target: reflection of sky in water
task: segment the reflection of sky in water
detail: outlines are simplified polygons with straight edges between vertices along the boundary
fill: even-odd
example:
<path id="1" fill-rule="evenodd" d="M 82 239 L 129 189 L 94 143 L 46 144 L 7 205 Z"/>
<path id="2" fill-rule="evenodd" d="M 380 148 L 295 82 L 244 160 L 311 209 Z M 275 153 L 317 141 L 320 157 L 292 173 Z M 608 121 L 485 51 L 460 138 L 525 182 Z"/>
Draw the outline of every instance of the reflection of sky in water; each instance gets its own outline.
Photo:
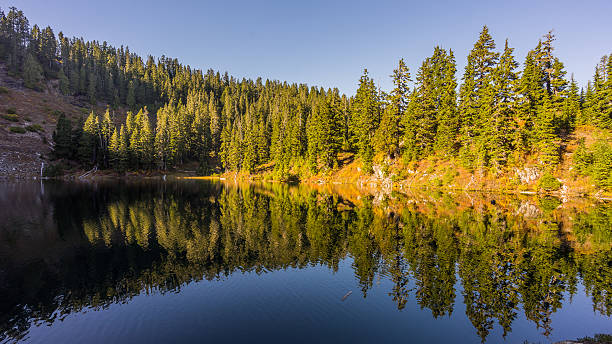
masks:
<path id="1" fill-rule="evenodd" d="M 44 199 L 37 206 L 46 219 L 63 206 L 70 209 L 75 223 L 89 222 L 94 227 L 81 230 L 80 239 L 69 231 L 57 236 L 49 227 L 44 237 L 55 248 L 46 253 L 85 249 L 90 255 L 94 250 L 120 252 L 121 259 L 99 265 L 117 273 L 117 293 L 123 284 L 132 282 L 136 297 L 115 299 L 102 309 L 86 307 L 66 315 L 54 314 L 64 321 L 40 322 L 28 330 L 27 341 L 36 343 L 57 342 L 119 343 L 146 342 L 316 342 L 322 340 L 328 342 L 481 342 L 476 330 L 466 313 L 462 276 L 469 276 L 484 263 L 460 273 L 467 256 L 444 257 L 448 250 L 467 251 L 466 241 L 436 237 L 449 229 L 440 229 L 443 223 L 457 221 L 463 235 L 471 235 L 472 252 L 481 253 L 492 247 L 507 245 L 504 254 L 521 250 L 537 252 L 534 248 L 550 242 L 551 233 L 525 235 L 522 239 L 505 243 L 492 231 L 503 216 L 489 217 L 487 236 L 479 239 L 477 227 L 483 224 L 483 218 L 452 215 L 406 216 L 387 221 L 384 213 L 364 204 L 341 214 L 331 205 L 340 200 L 320 195 L 294 198 L 286 191 L 271 190 L 265 194 L 235 189 L 209 189 L 201 184 L 185 183 L 166 188 L 164 192 L 154 188 L 84 188 L 76 191 L 77 208 L 64 204 L 65 198 L 53 198 L 67 190 L 46 186 Z M 183 260 L 177 265 L 164 265 L 169 259 L 152 230 L 148 243 L 137 230 L 111 233 L 111 243 L 123 242 L 131 235 L 130 244 L 105 246 L 104 224 L 118 222 L 109 209 L 121 213 L 132 223 L 148 223 L 154 228 L 176 221 L 179 234 L 168 231 L 158 239 L 166 240 L 163 247 L 181 249 L 198 242 L 187 229 L 190 222 L 200 224 L 202 234 L 210 234 L 211 217 L 218 223 L 219 244 L 213 271 L 223 271 L 227 260 L 232 260 L 229 273 L 210 279 L 191 278 L 170 273 L 166 276 L 179 284 L 161 289 L 142 286 L 148 274 L 160 276 L 171 266 L 179 272 L 191 268 L 193 273 L 209 270 L 210 261 Z M 569 298 L 569 281 L 563 281 L 561 307 L 551 314 L 552 335 L 545 338 L 532 320 L 527 320 L 523 308 L 523 290 L 519 289 L 516 317 L 506 338 L 507 343 L 545 342 L 569 339 L 610 331 L 610 318 L 593 311 L 593 302 L 578 278 L 577 291 Z M 430 307 L 444 291 L 437 288 L 440 270 L 446 259 L 455 263 L 454 300 L 443 300 L 452 304 L 452 314 L 433 318 L 431 308 L 421 306 L 425 301 Z M 399 256 L 406 280 L 407 302 L 401 311 L 393 296 L 393 258 Z M 28 251 L 10 241 L 20 230 L 9 230 L 5 221 L 0 236 L 0 265 L 8 261 L 10 250 Z M 503 331 L 496 319 L 487 319 L 494 322 L 486 341 L 496 343 L 503 340 Z M 12 212 L 8 218 L 25 232 L 35 231 L 36 222 L 18 221 Z M 79 260 L 61 260 L 52 265 L 54 269 L 80 271 L 69 265 Z M 599 265 L 610 261 L 609 254 L 588 268 L 605 271 L 609 266 Z M 590 223 L 609 219 L 610 207 L 603 207 L 603 217 L 589 218 Z M 233 255 L 225 257 L 222 249 L 231 244 L 238 249 Z M 319 262 L 340 259 L 337 271 Z M 565 214 L 546 214 L 546 222 L 569 216 Z M 88 261 L 89 273 L 96 274 L 95 256 Z M 201 207 L 212 204 L 225 210 L 211 212 Z M 58 297 L 79 299 L 60 288 Z M 261 221 L 252 221 L 258 214 L 274 214 Z M 292 267 L 285 262 L 298 259 L 302 268 Z M 87 249 L 88 240 L 98 241 L 97 249 Z M 562 271 L 554 278 L 572 277 L 571 272 Z M 397 236 L 390 234 L 396 223 L 400 223 Z M 157 209 L 149 202 L 152 197 L 161 204 Z M 86 276 L 73 276 L 76 281 L 89 281 Z M 510 214 L 503 222 L 516 225 Z M 23 296 L 24 300 L 36 300 L 36 295 Z M 370 275 L 365 283 L 360 273 Z M 263 266 L 258 274 L 252 266 Z M 496 299 L 484 295 L 483 302 Z M 5 206 L 7 198 L 1 198 L 0 203 Z M 32 201 L 22 194 L 23 202 Z M 342 301 L 349 290 L 353 293 Z M 91 211 L 90 206 L 103 212 Z M 401 247 L 398 255 L 394 247 Z M 366 261 L 374 265 L 364 267 Z"/>
<path id="2" fill-rule="evenodd" d="M 322 338 L 330 342 L 355 342 L 400 341 L 443 343 L 455 342 L 476 343 L 480 341 L 465 314 L 465 306 L 459 297 L 452 315 L 434 319 L 428 309 L 421 309 L 412 296 L 400 312 L 387 293 L 393 286 L 388 279 L 381 279 L 380 284 L 375 284 L 365 299 L 357 292 L 350 259 L 345 259 L 335 274 L 325 267 L 314 267 L 267 272 L 261 275 L 236 273 L 223 280 L 197 282 L 189 284 L 176 293 L 141 295 L 125 304 L 114 304 L 104 311 L 88 311 L 70 315 L 62 322 L 57 322 L 51 327 L 44 325 L 31 328 L 29 339 L 34 343 L 61 342 L 68 338 L 84 343 L 183 342 L 256 342 L 265 338 L 265 342 L 314 342 Z M 610 318 L 599 316 L 592 311 L 590 300 L 580 288 L 572 301 L 552 316 L 553 335 L 548 338 L 538 334 L 535 324 L 526 320 L 520 311 L 511 333 L 506 338 L 507 343 L 521 343 L 525 340 L 547 342 L 583 336 L 587 333 L 610 332 Z M 488 338 L 491 343 L 502 341 L 502 331 L 497 325 Z M 347 290 L 355 291 L 344 301 L 340 301 Z"/>

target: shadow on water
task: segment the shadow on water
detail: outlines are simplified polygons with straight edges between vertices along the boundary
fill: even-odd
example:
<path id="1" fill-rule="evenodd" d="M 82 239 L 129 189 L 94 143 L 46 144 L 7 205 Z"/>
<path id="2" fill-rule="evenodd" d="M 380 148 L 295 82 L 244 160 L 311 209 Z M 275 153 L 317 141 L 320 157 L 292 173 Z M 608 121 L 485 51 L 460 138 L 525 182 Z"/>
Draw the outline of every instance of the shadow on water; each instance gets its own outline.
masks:
<path id="1" fill-rule="evenodd" d="M 524 316 L 547 337 L 554 331 L 551 318 L 582 285 L 592 303 L 592 310 L 606 318 L 612 314 L 612 205 L 579 200 L 562 203 L 560 199 L 441 193 L 380 196 L 285 185 L 252 185 L 240 186 L 198 181 L 139 182 L 103 182 L 90 184 L 46 183 L 43 188 L 38 184 L 7 184 L 0 187 L 0 341 L 13 341 L 25 338 L 33 324 L 50 324 L 85 309 L 103 310 L 116 303 L 124 303 L 143 293 L 178 291 L 190 282 L 217 279 L 237 273 L 259 273 L 320 265 L 337 272 L 340 262 L 350 258 L 357 282 L 356 293 L 366 298 L 378 278 L 390 281 L 388 296 L 401 311 L 411 297 L 434 318 L 450 316 L 458 303 L 465 304 L 465 315 L 483 342 L 497 325 L 507 336 L 518 316 Z"/>

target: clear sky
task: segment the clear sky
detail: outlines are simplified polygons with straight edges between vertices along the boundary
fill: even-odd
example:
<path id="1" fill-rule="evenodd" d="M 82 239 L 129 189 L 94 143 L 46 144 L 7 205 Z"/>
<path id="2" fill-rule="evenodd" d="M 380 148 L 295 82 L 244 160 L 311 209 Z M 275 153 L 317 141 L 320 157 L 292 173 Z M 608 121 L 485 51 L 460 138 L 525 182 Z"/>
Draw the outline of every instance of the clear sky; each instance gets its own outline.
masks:
<path id="1" fill-rule="evenodd" d="M 595 65 L 603 55 L 612 53 L 612 0 L 564 0 L 408 1 L 288 1 L 252 0 L 248 1 L 122 0 L 87 1 L 83 0 L 0 0 L 2 9 L 15 6 L 23 10 L 32 24 L 52 27 L 56 34 L 62 30 L 67 37 L 77 35 L 89 40 L 105 41 L 117 46 L 124 44 L 137 54 L 174 57 L 195 68 L 227 71 L 236 77 L 275 79 L 328 87 L 338 87 L 343 93 L 354 93 L 363 68 L 368 68 L 370 74 L 385 91 L 392 85 L 389 77 L 399 58 L 403 57 L 414 75 L 422 60 L 432 54 L 435 45 L 453 49 L 458 63 L 458 80 L 463 73 L 466 57 L 477 38 L 482 26 L 487 24 L 500 50 L 506 38 L 515 50 L 515 57 L 521 63 L 543 34 L 553 28 L 557 38 L 555 52 L 582 87 L 592 77 Z"/>

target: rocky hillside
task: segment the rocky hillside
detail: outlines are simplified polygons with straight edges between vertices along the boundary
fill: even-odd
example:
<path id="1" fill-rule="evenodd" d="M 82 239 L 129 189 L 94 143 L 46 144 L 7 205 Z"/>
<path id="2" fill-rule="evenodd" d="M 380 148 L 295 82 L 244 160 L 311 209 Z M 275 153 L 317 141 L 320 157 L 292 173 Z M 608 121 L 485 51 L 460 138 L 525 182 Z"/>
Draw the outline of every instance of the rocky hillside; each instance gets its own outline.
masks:
<path id="1" fill-rule="evenodd" d="M 9 76 L 6 66 L 0 63 L 0 179 L 12 179 L 32 178 L 40 176 L 42 164 L 48 163 L 52 149 L 52 136 L 58 117 L 63 113 L 75 122 L 81 117 L 89 113 L 92 107 L 85 101 L 78 98 L 60 95 L 57 81 L 48 81 L 42 92 L 29 89 L 23 86 L 23 80 Z M 105 104 L 98 104 L 96 110 L 104 111 Z"/>

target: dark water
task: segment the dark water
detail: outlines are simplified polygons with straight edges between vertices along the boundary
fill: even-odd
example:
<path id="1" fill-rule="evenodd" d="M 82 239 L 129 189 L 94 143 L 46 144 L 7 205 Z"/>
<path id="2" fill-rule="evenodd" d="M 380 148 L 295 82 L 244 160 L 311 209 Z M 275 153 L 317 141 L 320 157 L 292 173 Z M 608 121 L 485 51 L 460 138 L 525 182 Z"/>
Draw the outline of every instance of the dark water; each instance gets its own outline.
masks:
<path id="1" fill-rule="evenodd" d="M 505 197 L 489 195 L 431 193 L 374 197 L 349 191 L 341 193 L 280 185 L 240 187 L 201 181 L 155 181 L 139 183 L 110 182 L 90 184 L 64 183 L 21 183 L 0 185 L 0 342 L 67 343 L 274 342 L 332 342 L 497 343 L 550 342 L 612 332 L 612 205 L 584 200 L 564 202 L 554 198 Z"/>

